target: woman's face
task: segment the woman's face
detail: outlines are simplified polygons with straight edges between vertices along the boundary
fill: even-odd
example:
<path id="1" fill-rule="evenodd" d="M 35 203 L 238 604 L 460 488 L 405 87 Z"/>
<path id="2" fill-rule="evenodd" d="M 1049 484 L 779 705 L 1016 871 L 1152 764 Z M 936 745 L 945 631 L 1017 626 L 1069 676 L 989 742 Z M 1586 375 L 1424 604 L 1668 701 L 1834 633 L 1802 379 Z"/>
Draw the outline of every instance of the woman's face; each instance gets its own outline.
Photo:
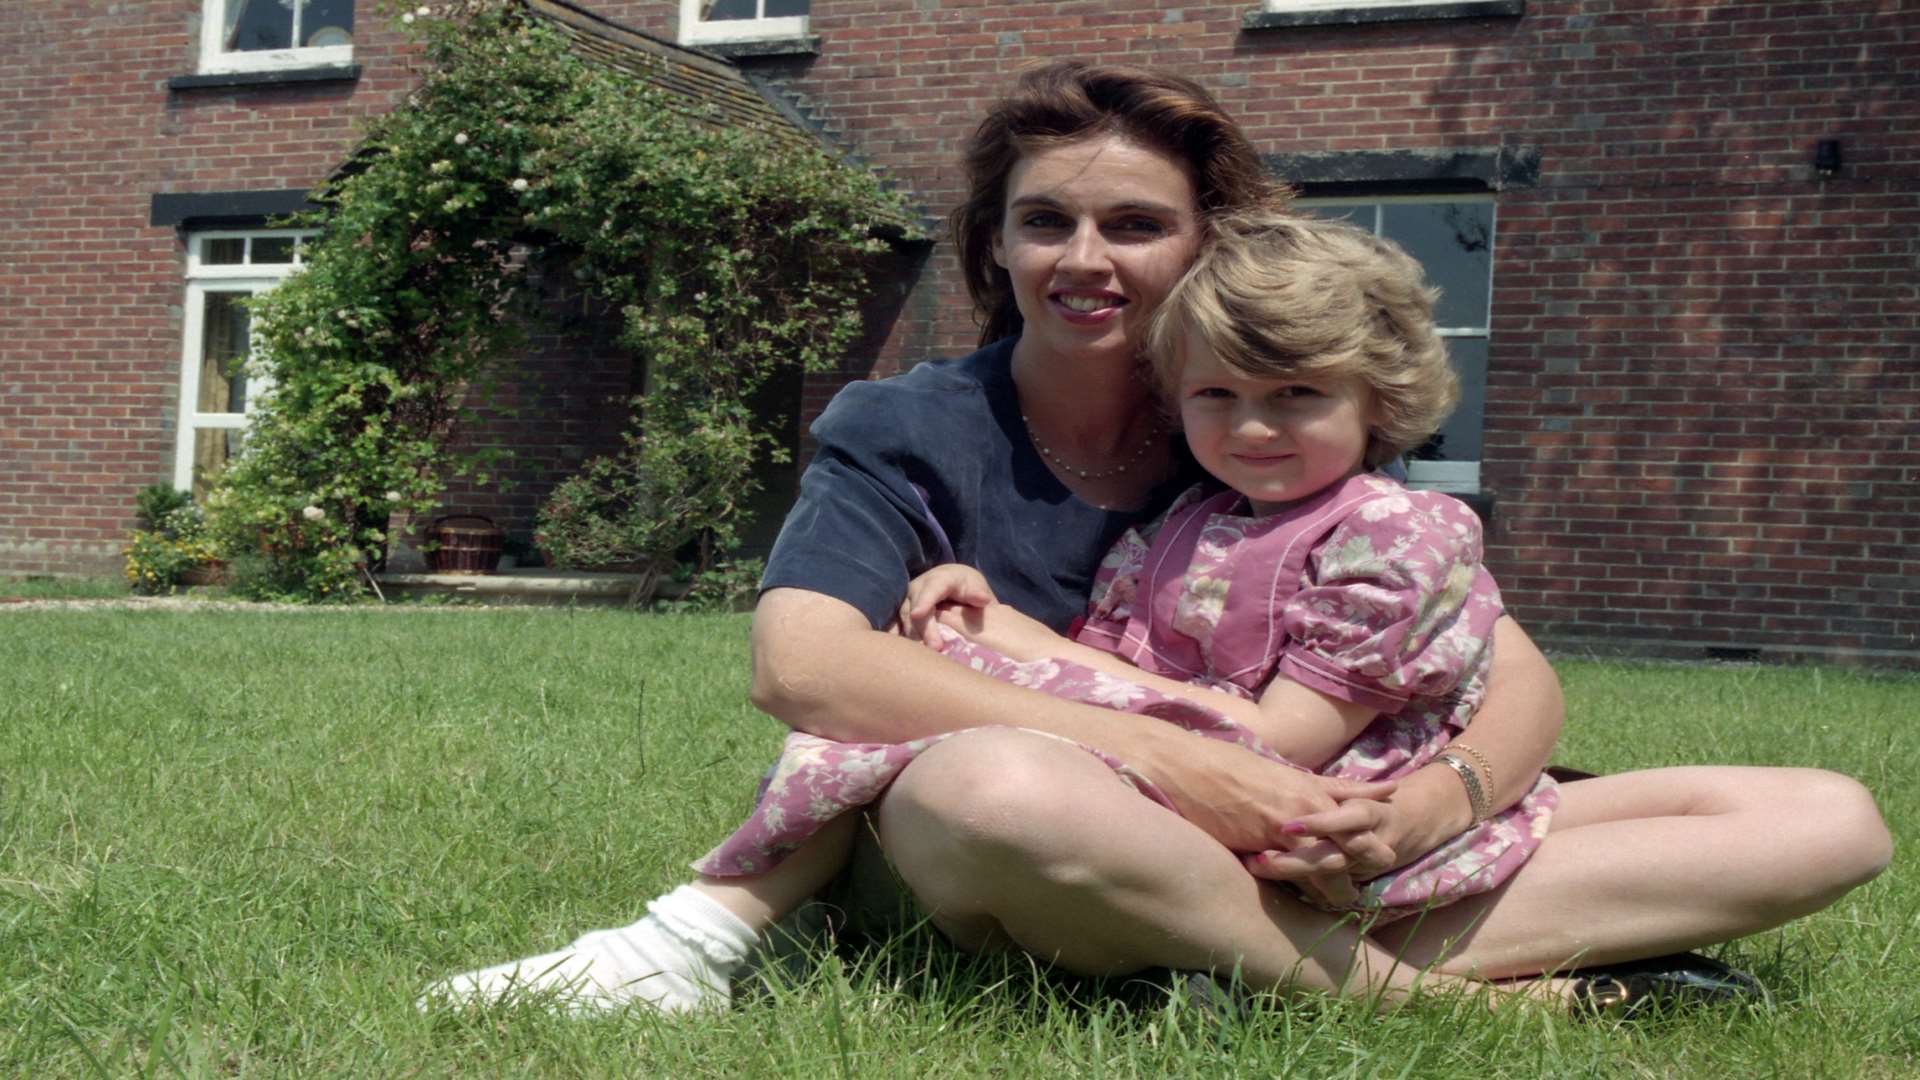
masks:
<path id="1" fill-rule="evenodd" d="M 1182 162 L 1114 135 L 1102 135 L 1025 155 L 1009 173 L 1005 211 L 992 248 L 995 261 L 1009 272 L 1015 301 L 1025 324 L 1019 350 L 1032 360 L 1119 358 L 1131 364 L 1152 312 L 1197 255 L 1200 233 L 1193 180 Z"/>

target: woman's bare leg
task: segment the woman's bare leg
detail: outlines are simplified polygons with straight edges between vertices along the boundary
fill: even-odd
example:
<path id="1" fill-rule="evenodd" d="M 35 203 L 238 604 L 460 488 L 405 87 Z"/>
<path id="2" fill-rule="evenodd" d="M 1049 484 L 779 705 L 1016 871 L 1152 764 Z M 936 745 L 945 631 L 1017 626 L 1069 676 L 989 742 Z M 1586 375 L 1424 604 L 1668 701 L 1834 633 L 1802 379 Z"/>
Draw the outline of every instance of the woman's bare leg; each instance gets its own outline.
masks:
<path id="1" fill-rule="evenodd" d="M 1099 760 L 1061 739 L 1007 728 L 965 732 L 924 752 L 896 781 L 878 809 L 881 844 L 936 925 L 962 948 L 977 950 L 1014 945 L 1079 974 L 1116 975 L 1151 967 L 1235 971 L 1254 986 L 1401 995 L 1417 981 L 1428 987 L 1457 981 L 1426 975 L 1368 941 L 1355 926 L 1303 905 L 1285 889 L 1253 879 L 1235 857 L 1199 828 L 1137 794 Z"/>
<path id="2" fill-rule="evenodd" d="M 1566 783 L 1552 829 L 1529 862 L 1498 890 L 1380 930 L 1375 939 L 1415 966 L 1433 964 L 1438 971 L 1498 978 L 1645 957 L 1732 940 L 1819 910 L 1884 869 L 1891 856 L 1891 839 L 1868 792 L 1853 779 L 1818 769 L 1695 767 L 1641 771 Z"/>

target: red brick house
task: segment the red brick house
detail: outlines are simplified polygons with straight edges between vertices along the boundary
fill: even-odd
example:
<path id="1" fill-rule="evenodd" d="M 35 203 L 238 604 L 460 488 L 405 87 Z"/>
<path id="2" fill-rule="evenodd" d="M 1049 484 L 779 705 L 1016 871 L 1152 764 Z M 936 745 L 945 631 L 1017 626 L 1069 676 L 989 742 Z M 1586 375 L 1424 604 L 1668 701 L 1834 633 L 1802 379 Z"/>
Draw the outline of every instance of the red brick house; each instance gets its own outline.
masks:
<path id="1" fill-rule="evenodd" d="M 1910 3 L 1239 0 L 1238 4 L 797 0 L 582 2 L 548 8 L 607 41 L 677 56 L 687 71 L 754 91 L 767 107 L 884 173 L 933 217 L 956 202 L 955 148 L 1015 64 L 1058 54 L 1170 67 L 1215 90 L 1305 199 L 1400 239 L 1446 289 L 1442 317 L 1470 392 L 1435 461 L 1415 463 L 1415 478 L 1474 496 L 1490 518 L 1490 561 L 1516 614 L 1547 642 L 1672 655 L 1784 655 L 1920 663 L 1920 44 Z M 208 358 L 245 340 L 230 294 L 265 287 L 292 268 L 285 237 L 259 230 L 265 215 L 290 209 L 353 148 L 356 119 L 395 107 L 410 87 L 405 47 L 368 0 L 81 0 L 65 5 L 15 5 L 0 18 L 0 534 L 0 573 L 104 571 L 116 566 L 136 488 L 216 460 L 244 419 L 244 387 L 196 378 Z M 519 530 L 541 491 L 618 428 L 608 400 L 629 376 L 587 322 L 542 344 L 525 391 L 535 408 L 487 437 L 530 447 L 516 491 L 469 496 Z M 976 334 L 947 244 L 905 253 L 875 302 L 870 336 L 839 374 L 793 388 L 801 418 L 815 413 L 839 383 L 971 348 Z"/>

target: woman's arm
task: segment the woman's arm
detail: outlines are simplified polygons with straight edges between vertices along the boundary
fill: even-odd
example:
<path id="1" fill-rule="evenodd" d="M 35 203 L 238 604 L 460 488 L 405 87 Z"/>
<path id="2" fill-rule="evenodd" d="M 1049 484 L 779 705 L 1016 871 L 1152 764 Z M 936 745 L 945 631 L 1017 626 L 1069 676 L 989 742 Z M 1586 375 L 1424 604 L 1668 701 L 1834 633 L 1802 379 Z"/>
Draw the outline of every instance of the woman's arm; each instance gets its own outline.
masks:
<path id="1" fill-rule="evenodd" d="M 1259 757 L 1228 743 L 1196 736 L 1156 719 L 1071 702 L 1000 681 L 964 667 L 904 637 L 873 630 L 859 610 L 830 596 L 799 589 L 772 589 L 761 596 L 753 624 L 754 665 L 752 699 L 758 707 L 796 729 L 839 741 L 893 742 L 980 726 L 1015 726 L 1059 735 L 1111 753 L 1151 778 L 1186 817 L 1233 851 L 1256 851 L 1296 843 L 1280 832 L 1281 823 L 1331 808 L 1342 798 L 1384 797 L 1393 784 L 1367 784 L 1317 777 Z"/>

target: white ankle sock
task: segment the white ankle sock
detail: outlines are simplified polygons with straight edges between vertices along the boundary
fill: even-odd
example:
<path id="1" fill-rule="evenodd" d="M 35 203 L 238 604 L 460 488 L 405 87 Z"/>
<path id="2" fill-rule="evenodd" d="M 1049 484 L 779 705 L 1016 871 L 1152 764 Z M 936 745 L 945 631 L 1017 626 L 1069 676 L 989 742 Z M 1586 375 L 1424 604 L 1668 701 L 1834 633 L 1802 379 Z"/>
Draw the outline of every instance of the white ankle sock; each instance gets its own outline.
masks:
<path id="1" fill-rule="evenodd" d="M 612 1011 L 640 1001 L 666 1012 L 728 1005 L 732 977 L 757 939 L 751 927 L 689 884 L 648 903 L 648 916 L 626 927 L 587 932 L 566 949 L 458 975 L 430 987 L 422 1002 L 447 1001 L 453 1003 L 502 1002 L 518 996 L 550 995 L 553 1001 L 575 1012 Z"/>
<path id="2" fill-rule="evenodd" d="M 593 959 L 591 977 L 616 1004 L 643 1000 L 666 1012 L 713 1006 L 724 1008 L 729 1000 L 731 979 L 756 940 L 752 929 L 730 912 L 689 884 L 649 902 L 647 917 L 625 927 L 588 933 L 575 942 L 574 950 Z"/>

